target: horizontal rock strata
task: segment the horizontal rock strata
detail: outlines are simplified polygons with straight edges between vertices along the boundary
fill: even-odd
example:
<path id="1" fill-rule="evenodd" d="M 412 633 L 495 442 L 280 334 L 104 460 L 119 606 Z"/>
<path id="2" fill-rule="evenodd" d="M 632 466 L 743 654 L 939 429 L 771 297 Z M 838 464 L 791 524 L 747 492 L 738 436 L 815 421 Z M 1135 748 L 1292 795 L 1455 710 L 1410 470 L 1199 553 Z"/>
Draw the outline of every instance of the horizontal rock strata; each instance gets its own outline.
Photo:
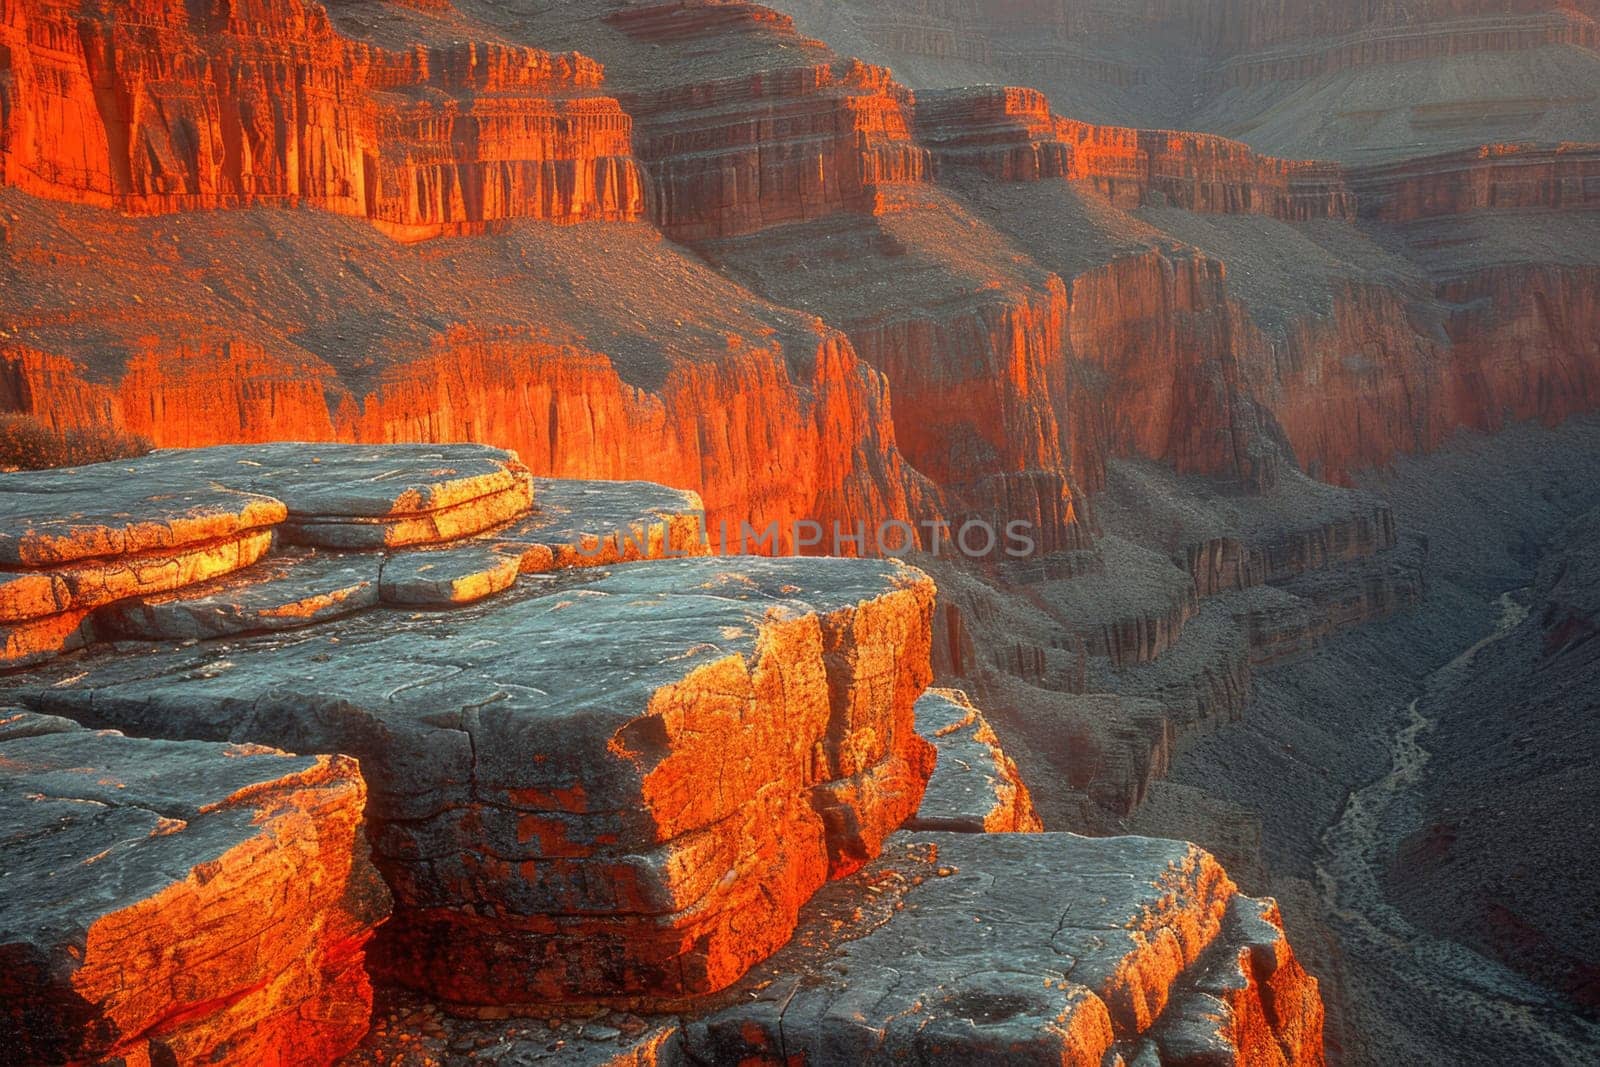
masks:
<path id="1" fill-rule="evenodd" d="M 288 514 L 281 534 L 290 543 L 337 549 L 382 549 L 448 541 L 471 535 L 526 514 L 532 505 L 532 487 L 527 471 L 513 453 L 471 445 L 401 445 L 374 447 L 290 443 L 222 447 L 158 453 L 148 459 L 129 461 L 128 470 L 138 478 L 150 467 L 198 482 L 209 481 L 282 499 Z"/>
<path id="2" fill-rule="evenodd" d="M 771 1063 L 1032 1062 L 1099 1067 L 1107 1062 L 1321 1064 L 1322 1009 L 1316 985 L 1287 950 L 1274 904 L 1244 899 L 1211 856 L 1187 844 L 1136 838 L 1089 839 L 1066 835 L 928 834 L 897 834 L 877 862 L 816 896 L 795 941 L 738 985 L 724 1010 L 686 1025 L 689 1052 L 709 1062 Z"/>
<path id="3" fill-rule="evenodd" d="M 1260 214 L 1291 221 L 1355 218 L 1356 199 L 1336 164 L 1278 159 L 1258 154 L 1242 143 L 1207 134 L 1098 125 L 1056 117 L 1043 93 L 1023 87 L 982 87 L 917 92 L 917 134 L 942 170 L 969 168 L 1000 181 L 1037 181 L 1051 178 L 1088 181 L 1115 203 L 1136 208 L 1154 195 L 1173 205 L 1203 213 Z"/>
<path id="4" fill-rule="evenodd" d="M 131 596 L 165 593 L 239 570 L 261 559 L 273 542 L 273 528 L 287 516 L 285 506 L 276 499 L 213 485 L 150 464 L 138 469 L 122 464 L 105 464 L 81 468 L 0 476 L 0 637 L 5 638 L 0 667 L 20 667 L 89 641 L 93 635 L 89 611 Z"/>
<path id="5" fill-rule="evenodd" d="M 786 940 L 800 906 L 819 885 L 859 867 L 918 806 L 934 753 L 915 733 L 912 704 L 927 682 L 932 582 L 895 562 L 748 560 L 663 561 L 530 586 L 445 616 L 376 611 L 309 630 L 94 662 L 69 687 L 26 689 L 26 700 L 90 721 L 158 735 L 257 741 L 306 752 L 344 752 L 359 757 L 370 791 L 368 832 L 398 906 L 381 943 L 381 971 L 465 1010 L 556 1000 L 646 1001 L 719 989 Z"/>
<path id="6" fill-rule="evenodd" d="M 364 946 L 388 909 L 388 895 L 368 858 L 361 823 L 365 790 L 353 759 L 291 756 L 262 747 L 130 739 L 114 732 L 90 732 L 57 718 L 0 711 L 0 836 L 7 858 L 0 888 L 0 1039 L 7 1062 L 326 1063 L 353 1047 L 367 1028 L 372 996 L 364 964 Z"/>
<path id="7" fill-rule="evenodd" d="M 538 509 L 523 520 L 484 535 L 506 550 L 518 553 L 523 573 L 538 573 L 561 569 L 614 564 L 662 557 L 702 555 L 711 549 L 704 505 L 698 494 L 644 482 L 533 480 Z M 719 539 L 718 550 L 733 549 Z"/>
<path id="8" fill-rule="evenodd" d="M 374 557 L 355 554 L 312 554 L 296 552 L 272 555 L 242 573 L 168 594 L 131 598 L 97 612 L 96 624 L 106 636 L 153 640 L 205 639 L 252 631 L 290 629 L 315 624 L 378 605 L 380 561 Z"/>
<path id="9" fill-rule="evenodd" d="M 514 454 L 472 445 L 406 446 L 372 449 L 341 445 L 274 444 L 157 452 L 140 458 L 68 469 L 0 475 L 0 667 L 19 668 L 86 645 L 101 635 L 178 640 L 295 627 L 371 606 L 379 595 L 378 564 L 310 554 L 272 560 L 267 571 L 238 575 L 267 556 L 276 539 L 332 548 L 376 549 L 456 540 L 526 515 L 532 506 L 532 482 Z M 461 584 L 485 595 L 507 587 L 518 572 L 522 553 L 507 552 L 496 576 L 459 575 L 432 598 L 467 599 Z M 428 596 L 394 578 L 395 597 L 409 604 Z"/>

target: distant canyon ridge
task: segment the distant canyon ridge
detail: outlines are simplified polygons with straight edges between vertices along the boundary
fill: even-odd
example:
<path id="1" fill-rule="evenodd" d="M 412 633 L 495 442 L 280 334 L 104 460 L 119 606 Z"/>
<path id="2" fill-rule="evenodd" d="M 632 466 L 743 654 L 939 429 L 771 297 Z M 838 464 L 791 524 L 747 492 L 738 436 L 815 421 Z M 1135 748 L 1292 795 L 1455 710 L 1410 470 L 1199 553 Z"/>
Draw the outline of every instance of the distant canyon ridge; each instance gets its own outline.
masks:
<path id="1" fill-rule="evenodd" d="M 976 516 L 1036 523 L 1042 552 L 1086 544 L 1108 457 L 1147 457 L 1259 489 L 1287 462 L 1332 481 L 1405 452 L 1434 449 L 1455 430 L 1561 418 L 1600 403 L 1599 150 L 1592 3 L 1365 5 L 1330 13 L 1317 4 L 799 3 L 383 3 L 79 4 L 0 2 L 1 405 L 60 427 L 110 423 L 169 447 L 288 438 L 371 442 L 470 439 L 515 449 L 538 475 L 647 478 L 701 491 L 715 521 L 862 523 Z M 1353 110 L 1372 82 L 1424 62 L 1483 69 L 1461 100 Z M 1371 145 L 1333 163 L 1278 157 L 1288 140 L 1257 112 L 1272 107 L 1363 126 Z M 1507 64 L 1539 120 L 1486 127 L 1536 140 L 1473 142 L 1472 130 L 1512 88 L 1481 83 Z M 1185 121 L 1235 137 L 1110 124 L 1115 118 Z"/>

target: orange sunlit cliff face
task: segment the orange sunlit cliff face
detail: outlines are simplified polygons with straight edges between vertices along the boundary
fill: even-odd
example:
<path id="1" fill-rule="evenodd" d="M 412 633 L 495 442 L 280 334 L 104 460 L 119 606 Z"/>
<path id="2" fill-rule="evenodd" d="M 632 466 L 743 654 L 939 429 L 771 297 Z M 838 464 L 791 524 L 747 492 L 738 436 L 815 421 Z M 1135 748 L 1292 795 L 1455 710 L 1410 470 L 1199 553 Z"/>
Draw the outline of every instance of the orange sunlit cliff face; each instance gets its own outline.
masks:
<path id="1" fill-rule="evenodd" d="M 1311 1066 L 1525 1056 L 1579 1063 L 1600 1037 L 1562 998 L 1583 1000 L 1600 946 L 1561 867 L 1565 820 L 1490 821 L 1428 774 L 1480 775 L 1515 792 L 1531 752 L 1585 750 L 1570 700 L 1506 736 L 1500 754 L 1425 746 L 1480 663 L 1524 646 L 1511 612 L 1560 601 L 1562 648 L 1586 625 L 1581 538 L 1563 532 L 1600 504 L 1591 414 L 1600 408 L 1600 11 L 1591 0 L 1320 4 L 1305 0 L 783 0 L 189 0 L 0 0 L 0 821 L 0 1043 L 31 1063 L 403 1063 L 561 1052 L 619 1064 L 1027 1061 Z M 1486 852 L 1554 887 L 1472 895 L 1447 919 L 1411 890 Z M 1587 656 L 1546 654 L 1538 670 L 1494 673 L 1507 706 L 1546 707 L 1512 686 L 1585 689 Z M 1480 991 L 1515 987 L 1547 1007 L 1511 1019 Z M 1537 765 L 1579 804 L 1595 797 L 1565 766 Z"/>

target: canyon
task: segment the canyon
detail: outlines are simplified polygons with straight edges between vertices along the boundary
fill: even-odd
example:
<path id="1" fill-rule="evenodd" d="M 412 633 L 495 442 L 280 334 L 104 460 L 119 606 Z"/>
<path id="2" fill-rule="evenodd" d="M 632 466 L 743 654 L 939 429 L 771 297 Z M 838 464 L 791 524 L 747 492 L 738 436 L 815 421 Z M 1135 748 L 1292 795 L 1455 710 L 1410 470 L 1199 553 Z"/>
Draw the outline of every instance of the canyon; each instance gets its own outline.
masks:
<path id="1" fill-rule="evenodd" d="M 587 1048 L 582 1011 L 628 1019 L 642 1060 L 866 1056 L 831 1020 L 860 987 L 833 977 L 795 1000 L 761 985 L 782 972 L 887 974 L 975 893 L 941 865 L 1062 878 L 1046 901 L 999 901 L 1007 930 L 1049 926 L 1079 893 L 1070 868 L 1127 862 L 1135 878 L 1199 877 L 1177 892 L 1210 918 L 1157 968 L 1159 993 L 1088 981 L 1046 1005 L 978 974 L 982 937 L 918 975 L 950 1011 L 869 1016 L 907 1050 L 980 1048 L 1038 1022 L 1047 1053 L 1319 1063 L 1323 1009 L 1303 971 L 1324 979 L 1329 1057 L 1352 1064 L 1459 1051 L 1373 993 L 1390 965 L 1311 889 L 1310 857 L 1350 793 L 1390 770 L 1390 720 L 1312 690 L 1396 658 L 1382 640 L 1413 640 L 1417 669 L 1383 668 L 1386 708 L 1479 637 L 1460 623 L 1512 588 L 1535 587 L 1546 657 L 1563 671 L 1583 655 L 1582 545 L 1550 515 L 1484 529 L 1553 548 L 1542 572 L 1521 555 L 1492 589 L 1440 535 L 1455 513 L 1538 507 L 1483 442 L 1545 432 L 1565 459 L 1548 491 L 1576 499 L 1594 466 L 1584 415 L 1600 408 L 1600 43 L 1593 4 L 1498 0 L 1322 6 L 1292 0 L 748 2 L 272 0 L 181 5 L 0 0 L 0 407 L 62 432 L 114 426 L 161 450 L 94 473 L 0 475 L 14 522 L 49 525 L 87 481 L 164 532 L 149 542 L 0 542 L 0 656 L 38 713 L 125 732 L 129 743 L 238 744 L 360 762 L 373 859 L 393 906 L 363 957 L 379 985 L 379 1024 L 352 1056 L 391 1063 L 424 1015 L 466 1043 L 545 1045 L 486 1015 L 553 1004 L 550 1033 Z M 1530 1030 L 1558 1062 L 1592 1040 L 1562 1004 L 1592 1004 L 1592 928 L 1569 944 L 1541 918 L 1538 889 L 1475 898 L 1431 937 L 1481 953 L 1557 998 Z M 1380 891 L 1417 920 L 1457 870 L 1495 866 L 1524 824 L 1466 821 L 1448 785 L 1416 781 L 1435 828 L 1384 838 L 1405 876 Z M 527 697 L 500 669 L 582 703 L 586 659 L 616 668 L 610 698 L 651 710 L 633 724 L 579 718 L 559 753 L 481 709 Z M 1335 704 L 1351 729 L 1334 777 L 1281 797 L 1263 732 Z M 717 680 L 698 693 L 651 673 L 740 628 L 750 714 L 788 730 L 742 742 Z M 807 551 L 806 522 L 881 560 L 688 563 L 746 525 L 778 556 Z M 814 619 L 824 653 L 740 614 L 691 607 L 699 581 Z M 423 446 L 429 462 L 487 466 L 401 506 L 376 476 Z M 1138 846 L 986 843 L 1039 831 L 1194 840 L 1205 857 Z M 391 719 L 383 693 L 446 672 L 451 715 Z M 1028 558 L 956 551 L 952 534 L 972 523 L 1029 531 Z M 1444 495 L 1466 453 L 1489 457 L 1505 496 Z M 477 737 L 565 767 L 550 780 L 484 764 Z M 284 701 L 321 709 L 309 724 L 260 696 L 285 669 L 302 682 Z M 1511 772 L 1444 745 L 1438 758 L 1516 791 Z M 624 783 L 607 741 L 665 768 Z M 650 604 L 684 626 L 682 642 L 650 637 Z M 1567 902 L 1583 893 L 1543 860 L 1539 884 Z M 1484 1047 L 1518 1048 L 1501 1020 L 1482 1020 Z M 124 643 L 199 642 L 162 656 L 128 655 Z M 1029 976 L 1051 971 L 1026 939 L 1011 944 Z M 458 641 L 476 652 L 430 660 L 413 649 Z M 1530 470 L 1548 462 L 1536 444 L 1506 445 Z M 860 942 L 837 931 L 871 897 Z M 87 506 L 84 526 L 121 530 L 115 514 Z M 305 443 L 350 459 L 313 471 Z M 714 801 L 686 791 L 697 775 L 723 782 Z M 699 744 L 736 746 L 735 772 Z"/>

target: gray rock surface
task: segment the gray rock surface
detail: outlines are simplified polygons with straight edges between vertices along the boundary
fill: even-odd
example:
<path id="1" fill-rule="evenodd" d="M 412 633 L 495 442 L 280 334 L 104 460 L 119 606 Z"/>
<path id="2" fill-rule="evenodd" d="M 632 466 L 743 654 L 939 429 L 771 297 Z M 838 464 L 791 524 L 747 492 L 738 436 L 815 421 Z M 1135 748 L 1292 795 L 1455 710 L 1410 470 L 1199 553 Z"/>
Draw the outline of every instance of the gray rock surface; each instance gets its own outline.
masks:
<path id="1" fill-rule="evenodd" d="M 528 477 L 513 453 L 476 444 L 395 444 L 373 445 L 283 442 L 183 450 L 162 450 L 124 464 L 140 480 L 155 474 L 197 484 L 215 483 L 233 490 L 262 494 L 282 501 L 292 519 L 374 519 L 425 514 L 481 500 L 523 486 Z"/>
<path id="2" fill-rule="evenodd" d="M 282 522 L 288 512 L 283 504 L 272 497 L 251 493 L 245 483 L 218 484 L 188 468 L 179 452 L 158 452 L 139 459 L 44 471 L 0 474 L 0 568 L 10 571 L 53 566 L 90 559 L 169 551 L 224 539 Z"/>
<path id="3" fill-rule="evenodd" d="M 494 541 L 472 541 L 428 550 L 397 552 L 383 559 L 380 588 L 383 602 L 397 606 L 449 606 L 476 602 L 511 588 L 519 574 L 523 555 L 519 548 Z"/>
<path id="4" fill-rule="evenodd" d="M 917 813 L 906 825 L 911 829 L 963 832 L 1037 832 L 1043 828 L 1014 762 L 1004 753 L 989 723 L 964 693 L 958 690 L 930 689 L 916 702 L 916 728 L 936 749 L 937 761 Z"/>
<path id="5" fill-rule="evenodd" d="M 386 931 L 385 969 L 458 1004 L 520 1003 L 549 997 L 663 995 L 727 981 L 784 940 L 799 906 L 828 875 L 858 866 L 916 808 L 932 755 L 913 731 L 912 703 L 926 684 L 931 582 L 891 560 L 675 560 L 570 574 L 447 614 L 374 611 L 307 630 L 124 654 L 111 650 L 22 680 L 18 695 L 35 708 L 147 735 L 259 742 L 298 752 L 348 753 L 361 759 L 374 849 L 401 907 Z"/>
<path id="6" fill-rule="evenodd" d="M 705 1062 L 886 1064 L 904 1062 L 1081 1064 L 1099 1067 L 1120 1054 L 1132 1061 L 1144 1043 L 1155 1041 L 1162 1062 L 1179 1063 L 1159 1046 L 1200 1030 L 1193 994 L 1212 996 L 1243 1024 L 1210 1028 L 1235 1049 L 1228 1062 L 1282 1063 L 1286 1047 L 1320 1049 L 1321 1010 L 1315 985 L 1289 954 L 1270 905 L 1251 905 L 1207 854 L 1185 843 L 1136 838 L 1090 839 L 1067 835 L 903 833 L 892 838 L 882 857 L 849 879 L 826 888 L 812 900 L 796 940 L 727 992 L 721 1008 L 685 1025 L 689 1052 Z M 1253 914 L 1267 927 L 1241 925 Z"/>
<path id="7" fill-rule="evenodd" d="M 369 555 L 292 552 L 269 557 L 243 572 L 169 594 L 125 600 L 101 610 L 95 620 L 110 635 L 154 641 L 184 640 L 221 637 L 257 631 L 292 629 L 327 621 L 379 604 L 379 560 Z"/>
<path id="8" fill-rule="evenodd" d="M 291 543 L 338 549 L 380 549 L 451 540 L 471 535 L 526 513 L 532 503 L 527 473 L 513 453 L 472 444 L 425 445 L 409 444 L 371 446 L 322 443 L 276 443 L 156 452 L 127 464 L 135 477 L 187 478 L 191 484 L 213 483 L 237 490 L 272 495 L 287 507 L 282 534 Z"/>
<path id="9" fill-rule="evenodd" d="M 293 756 L 261 747 L 131 739 L 114 732 L 92 732 L 50 717 L 10 711 L 0 715 L 0 1048 L 7 1062 L 34 1063 L 128 1058 L 140 1062 L 275 1061 L 287 1056 L 299 1062 L 341 1054 L 361 1036 L 370 1002 L 362 949 L 389 900 L 367 857 L 359 826 L 364 792 L 354 761 L 343 757 Z"/>
<path id="10" fill-rule="evenodd" d="M 523 519 L 488 535 L 501 544 L 519 547 L 523 553 L 522 570 L 527 573 L 675 556 L 696 556 L 708 553 L 703 504 L 697 493 L 644 482 L 571 481 L 534 479 L 537 510 Z"/>

